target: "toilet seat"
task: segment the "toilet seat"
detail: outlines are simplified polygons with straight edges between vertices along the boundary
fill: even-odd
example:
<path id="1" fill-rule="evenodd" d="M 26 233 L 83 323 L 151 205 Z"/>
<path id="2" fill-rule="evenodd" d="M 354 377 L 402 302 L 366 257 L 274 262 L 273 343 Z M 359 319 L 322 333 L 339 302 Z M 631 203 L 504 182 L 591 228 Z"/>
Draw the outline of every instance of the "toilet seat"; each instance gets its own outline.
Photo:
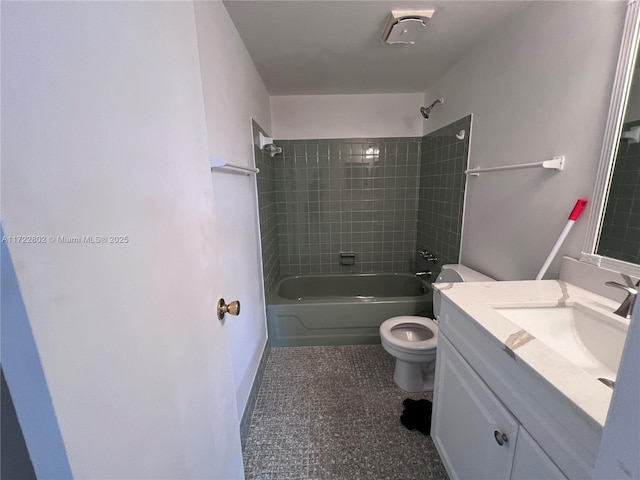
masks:
<path id="1" fill-rule="evenodd" d="M 410 352 L 433 350 L 437 348 L 438 334 L 438 326 L 429 318 L 410 316 L 401 316 L 388 319 L 380 326 L 380 333 L 385 342 L 397 349 Z M 392 329 L 402 324 L 409 324 L 428 328 L 434 334 L 431 338 L 421 341 L 413 341 L 403 340 L 397 337 L 392 333 Z"/>

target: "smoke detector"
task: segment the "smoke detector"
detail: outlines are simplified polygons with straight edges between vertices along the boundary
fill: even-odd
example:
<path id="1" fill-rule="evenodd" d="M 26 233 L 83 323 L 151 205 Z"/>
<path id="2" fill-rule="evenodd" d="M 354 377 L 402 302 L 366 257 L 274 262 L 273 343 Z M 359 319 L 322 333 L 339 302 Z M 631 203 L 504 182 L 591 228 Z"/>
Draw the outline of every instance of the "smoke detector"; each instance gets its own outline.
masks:
<path id="1" fill-rule="evenodd" d="M 428 21 L 434 15 L 434 10 L 394 10 L 391 11 L 382 34 L 382 41 L 388 44 L 400 44 L 413 45 Z"/>

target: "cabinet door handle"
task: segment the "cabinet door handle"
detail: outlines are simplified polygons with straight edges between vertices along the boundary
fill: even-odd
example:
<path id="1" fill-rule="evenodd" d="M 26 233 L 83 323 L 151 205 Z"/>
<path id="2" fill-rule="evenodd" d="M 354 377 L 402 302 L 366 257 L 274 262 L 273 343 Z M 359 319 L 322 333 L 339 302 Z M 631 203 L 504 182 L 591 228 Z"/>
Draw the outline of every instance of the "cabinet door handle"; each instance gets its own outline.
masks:
<path id="1" fill-rule="evenodd" d="M 494 432 L 494 437 L 497 443 L 501 446 L 508 442 L 508 438 L 507 435 L 496 430 Z"/>

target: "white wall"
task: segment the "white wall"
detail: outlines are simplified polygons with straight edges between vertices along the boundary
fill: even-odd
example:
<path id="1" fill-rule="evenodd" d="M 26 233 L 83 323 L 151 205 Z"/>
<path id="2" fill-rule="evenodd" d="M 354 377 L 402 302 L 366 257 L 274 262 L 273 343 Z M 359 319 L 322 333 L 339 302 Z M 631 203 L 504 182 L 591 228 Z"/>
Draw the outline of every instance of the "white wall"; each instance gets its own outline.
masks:
<path id="1" fill-rule="evenodd" d="M 230 352 L 224 328 L 215 316 L 216 289 L 211 288 L 218 276 L 213 192 L 208 162 L 207 134 L 193 5 L 185 2 L 19 2 L 2 4 L 2 185 L 4 226 L 6 235 L 127 235 L 126 244 L 10 244 L 10 249 L 32 331 L 74 478 L 243 478 Z"/>
<path id="2" fill-rule="evenodd" d="M 326 95 L 278 96 L 271 97 L 271 106 L 272 136 L 277 139 L 360 138 L 422 136 L 423 120 L 419 110 L 424 98 L 420 92 L 401 94 Z"/>
<path id="3" fill-rule="evenodd" d="M 195 6 L 207 125 L 209 154 L 213 158 L 223 158 L 232 163 L 245 166 L 254 166 L 251 121 L 252 116 L 268 133 L 271 128 L 268 94 L 222 2 L 196 2 Z M 238 411 L 242 416 L 266 341 L 266 318 L 261 267 L 260 238 L 255 176 L 245 176 L 217 171 L 211 174 L 215 198 L 216 214 L 223 228 L 219 244 L 224 246 L 221 256 L 226 301 L 241 300 L 241 316 L 228 318 L 226 327 L 229 331 Z"/>
<path id="4" fill-rule="evenodd" d="M 473 112 L 470 165 L 487 167 L 541 161 L 560 154 L 566 157 L 565 171 L 556 174 L 539 170 L 495 173 L 468 179 L 462 246 L 462 262 L 498 279 L 505 280 L 534 278 L 578 198 L 590 198 L 593 190 L 627 2 L 535 2 L 495 31 L 492 37 L 470 52 L 425 94 L 425 103 L 444 95 L 445 104 L 425 122 L 425 134 Z M 579 256 L 585 234 L 586 214 L 583 214 L 545 278 L 557 278 L 562 255 Z"/>
<path id="5" fill-rule="evenodd" d="M 8 467 L 10 477 L 27 479 L 38 478 L 72 478 L 71 468 L 58 421 L 33 335 L 32 331 L 8 249 L 8 243 L 3 241 L 0 247 L 1 273 L 0 292 L 1 304 L 2 338 L 1 361 L 7 384 L 11 384 L 10 399 L 6 400 L 2 392 L 2 438 L 12 438 L 11 445 L 2 444 L 2 472 Z M 15 417 L 8 422 L 4 417 L 11 409 L 5 402 L 12 403 L 11 407 L 15 409 Z M 14 433 L 7 429 L 15 422 Z M 12 460 L 5 464 L 5 456 L 9 456 Z"/>

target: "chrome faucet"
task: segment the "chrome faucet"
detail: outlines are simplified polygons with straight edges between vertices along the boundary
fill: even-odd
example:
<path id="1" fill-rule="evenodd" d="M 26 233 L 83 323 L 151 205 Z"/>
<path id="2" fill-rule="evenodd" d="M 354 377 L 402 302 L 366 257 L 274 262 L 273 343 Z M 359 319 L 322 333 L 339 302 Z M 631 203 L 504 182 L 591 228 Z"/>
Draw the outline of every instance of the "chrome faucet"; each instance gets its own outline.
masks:
<path id="1" fill-rule="evenodd" d="M 634 287 L 623 285 L 619 283 L 611 281 L 606 282 L 605 285 L 614 287 L 619 288 L 626 291 L 628 294 L 627 296 L 620 306 L 614 313 L 624 318 L 630 319 L 632 315 L 636 299 L 638 292 L 638 288 L 640 285 L 640 279 Z"/>
<path id="2" fill-rule="evenodd" d="M 425 249 L 426 250 L 419 250 L 418 249 L 417 254 L 425 260 L 433 263 L 437 263 L 439 261 L 438 260 L 437 256 Z"/>

